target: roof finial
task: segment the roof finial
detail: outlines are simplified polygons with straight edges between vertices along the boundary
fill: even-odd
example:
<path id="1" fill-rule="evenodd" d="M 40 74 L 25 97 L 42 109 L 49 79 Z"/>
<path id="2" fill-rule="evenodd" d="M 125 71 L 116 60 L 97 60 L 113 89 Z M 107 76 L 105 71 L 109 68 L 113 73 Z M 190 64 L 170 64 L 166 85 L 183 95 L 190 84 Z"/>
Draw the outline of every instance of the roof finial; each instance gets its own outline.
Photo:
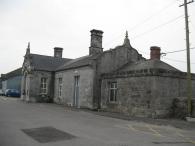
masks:
<path id="1" fill-rule="evenodd" d="M 123 45 L 130 47 L 131 47 L 129 38 L 128 37 L 128 31 L 126 31 L 126 33 Z"/>
<path id="2" fill-rule="evenodd" d="M 128 38 L 128 31 L 126 29 L 126 38 Z"/>
<path id="3" fill-rule="evenodd" d="M 28 45 L 26 51 L 26 55 L 29 55 L 30 53 L 30 42 L 28 42 Z"/>
<path id="4" fill-rule="evenodd" d="M 30 49 L 30 42 L 28 42 L 28 47 L 26 48 Z"/>

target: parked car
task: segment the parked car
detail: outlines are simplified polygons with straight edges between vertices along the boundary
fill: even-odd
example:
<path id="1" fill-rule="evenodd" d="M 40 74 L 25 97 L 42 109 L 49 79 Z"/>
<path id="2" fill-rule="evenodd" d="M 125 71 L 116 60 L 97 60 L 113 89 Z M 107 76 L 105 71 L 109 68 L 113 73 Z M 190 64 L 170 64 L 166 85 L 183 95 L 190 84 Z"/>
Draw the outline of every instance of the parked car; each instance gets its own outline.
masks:
<path id="1" fill-rule="evenodd" d="M 4 94 L 1 88 L 0 90 L 0 96 L 3 96 Z"/>
<path id="2" fill-rule="evenodd" d="M 20 92 L 16 89 L 7 89 L 5 92 L 5 96 L 6 96 L 9 97 L 7 96 L 16 97 L 20 97 Z"/>

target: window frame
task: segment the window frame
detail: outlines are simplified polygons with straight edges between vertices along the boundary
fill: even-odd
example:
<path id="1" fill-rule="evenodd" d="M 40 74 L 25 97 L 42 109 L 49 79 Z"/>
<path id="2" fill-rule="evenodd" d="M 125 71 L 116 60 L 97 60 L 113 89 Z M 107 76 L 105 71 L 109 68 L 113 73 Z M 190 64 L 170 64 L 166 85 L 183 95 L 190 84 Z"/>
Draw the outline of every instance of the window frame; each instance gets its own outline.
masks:
<path id="1" fill-rule="evenodd" d="M 47 94 L 47 78 L 46 77 L 42 77 L 41 79 L 41 83 L 40 94 L 45 95 Z"/>
<path id="2" fill-rule="evenodd" d="M 62 78 L 58 78 L 58 96 L 59 98 L 62 97 L 62 85 L 63 79 Z"/>
<path id="3" fill-rule="evenodd" d="M 113 82 L 109 82 L 109 102 L 112 103 L 116 103 L 117 101 L 117 82 L 115 81 L 111 81 Z M 112 85 L 113 85 L 113 86 L 112 87 Z M 112 92 L 113 92 L 113 93 L 112 94 Z M 112 96 L 114 97 L 111 97 Z"/>

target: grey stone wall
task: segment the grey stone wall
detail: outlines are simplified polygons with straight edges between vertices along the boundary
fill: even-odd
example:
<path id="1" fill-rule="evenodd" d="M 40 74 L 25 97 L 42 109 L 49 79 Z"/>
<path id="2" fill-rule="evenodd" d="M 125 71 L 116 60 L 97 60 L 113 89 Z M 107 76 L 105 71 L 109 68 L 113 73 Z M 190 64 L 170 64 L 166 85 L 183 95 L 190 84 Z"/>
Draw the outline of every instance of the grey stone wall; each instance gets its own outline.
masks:
<path id="1" fill-rule="evenodd" d="M 156 77 L 155 80 L 157 89 L 154 94 L 157 98 L 154 106 L 155 106 L 157 116 L 158 115 L 162 114 L 165 112 L 172 112 L 170 108 L 171 107 L 172 107 L 174 103 L 173 101 L 176 99 L 180 101 L 184 106 L 183 109 L 177 111 L 183 113 L 183 115 L 177 116 L 178 113 L 174 113 L 176 114 L 175 116 L 173 113 L 169 113 L 173 115 L 170 116 L 173 116 L 183 118 L 186 116 L 187 116 L 187 99 L 188 101 L 187 94 L 187 81 L 185 78 L 181 79 L 182 78 L 164 77 Z M 193 90 L 195 87 L 195 80 L 192 80 L 192 96 L 194 100 L 195 98 L 195 90 Z M 180 107 L 182 108 L 182 106 Z M 194 110 L 194 108 L 192 109 Z M 194 113 L 194 111 L 192 112 Z"/>
<path id="2" fill-rule="evenodd" d="M 114 49 L 107 51 L 104 52 L 101 57 L 99 61 L 98 62 L 98 72 L 101 73 L 108 73 L 112 71 L 114 71 L 120 68 L 124 65 L 128 63 L 129 62 L 135 62 L 139 60 L 144 60 L 144 59 L 135 49 L 123 46 L 119 46 Z"/>
<path id="3" fill-rule="evenodd" d="M 94 92 L 93 90 L 94 95 L 93 99 L 94 104 L 94 108 L 100 108 L 101 92 L 101 77 L 100 77 L 102 73 L 109 73 L 117 70 L 126 64 L 130 62 L 135 62 L 139 60 L 145 60 L 136 50 L 129 45 L 128 46 L 122 45 L 123 46 L 119 46 L 114 49 L 113 49 L 106 51 L 99 57 L 94 66 L 95 73 L 94 86 Z"/>
<path id="4" fill-rule="evenodd" d="M 118 112 L 133 116 L 152 116 L 152 112 L 153 108 L 152 107 L 155 101 L 153 94 L 152 88 L 155 88 L 154 79 L 155 81 L 154 77 L 146 77 L 148 78 L 142 77 L 133 77 L 129 78 L 123 78 L 109 79 L 105 79 L 102 81 L 101 92 L 101 104 L 102 109 L 103 109 L 114 112 Z M 109 103 L 109 82 L 117 82 L 117 101 L 114 103 Z"/>
<path id="5" fill-rule="evenodd" d="M 52 90 L 53 92 L 52 85 L 52 74 L 51 72 L 39 71 L 33 71 L 33 73 L 29 76 L 30 82 L 30 88 L 29 92 L 30 100 L 33 101 L 41 102 L 45 100 L 49 100 L 45 98 L 53 98 L 53 94 Z M 43 97 L 43 96 L 40 95 L 41 87 L 41 78 L 43 77 L 47 79 L 47 95 Z"/>
<path id="6" fill-rule="evenodd" d="M 61 72 L 57 72 L 55 75 L 55 83 L 54 102 L 62 104 L 64 104 L 72 106 L 73 104 L 74 86 L 74 78 L 75 76 L 79 76 L 79 107 L 92 108 L 93 108 L 93 86 L 94 72 L 92 68 L 90 67 L 81 67 L 79 68 L 67 70 Z M 59 87 L 59 78 L 62 78 L 62 96 L 60 99 L 58 93 Z"/>
<path id="7" fill-rule="evenodd" d="M 121 73 L 121 74 L 113 76 L 108 76 L 102 80 L 101 95 L 101 105 L 104 110 L 115 112 L 120 112 L 128 115 L 135 116 L 154 117 L 152 118 L 159 117 L 166 117 L 170 116 L 171 112 L 171 108 L 173 103 L 173 99 L 177 98 L 183 100 L 183 98 L 187 98 L 186 80 L 184 75 L 183 78 L 179 78 L 176 76 L 163 76 L 151 74 L 141 74 L 137 73 L 133 74 Z M 108 98 L 109 100 L 109 88 L 108 83 L 108 82 L 117 81 L 117 103 L 109 103 Z M 193 90 L 195 87 L 195 80 L 192 80 L 193 84 Z M 193 96 L 195 99 L 195 91 L 193 91 Z"/>

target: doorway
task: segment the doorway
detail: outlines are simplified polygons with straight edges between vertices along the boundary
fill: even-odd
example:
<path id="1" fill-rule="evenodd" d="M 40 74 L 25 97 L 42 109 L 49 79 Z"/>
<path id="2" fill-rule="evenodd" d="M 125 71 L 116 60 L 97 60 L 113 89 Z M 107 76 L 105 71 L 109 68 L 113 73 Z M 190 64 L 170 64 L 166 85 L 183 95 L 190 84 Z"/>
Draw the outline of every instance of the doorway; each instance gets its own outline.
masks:
<path id="1" fill-rule="evenodd" d="M 73 102 L 73 106 L 79 108 L 79 76 L 74 76 L 74 89 Z"/>

